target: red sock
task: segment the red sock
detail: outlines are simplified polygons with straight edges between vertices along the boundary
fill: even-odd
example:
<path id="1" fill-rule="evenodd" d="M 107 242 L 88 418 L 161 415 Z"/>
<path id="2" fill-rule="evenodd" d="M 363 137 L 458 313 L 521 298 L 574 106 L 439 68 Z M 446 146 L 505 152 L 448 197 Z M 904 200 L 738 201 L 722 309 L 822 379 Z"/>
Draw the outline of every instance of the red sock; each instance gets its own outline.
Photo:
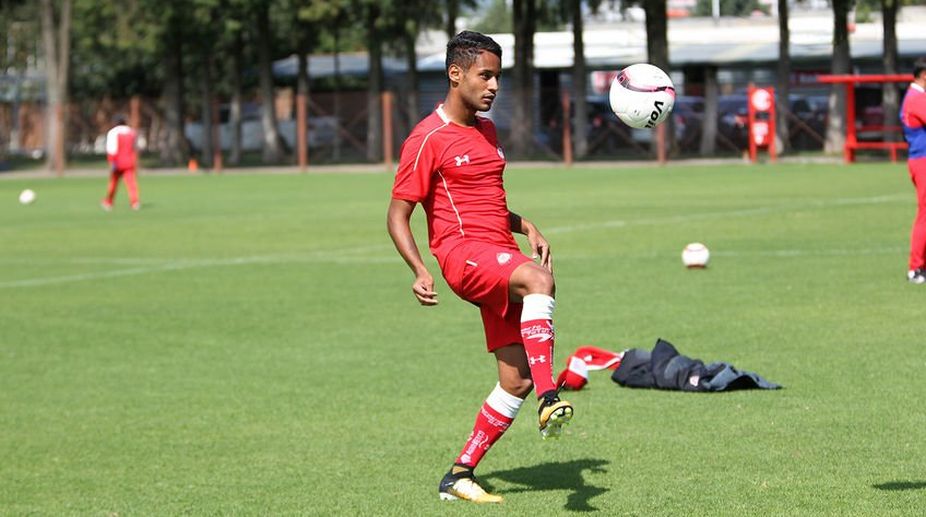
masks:
<path id="1" fill-rule="evenodd" d="M 477 415 L 474 427 L 461 452 L 454 463 L 460 465 L 465 465 L 474 469 L 488 450 L 505 432 L 513 421 L 523 400 L 516 397 L 504 391 L 499 384 L 496 387 L 486 400 Z"/>
<path id="2" fill-rule="evenodd" d="M 547 392 L 556 388 L 553 378 L 553 358 L 554 332 L 552 320 L 544 319 L 521 321 L 521 332 L 523 344 L 528 360 L 535 391 L 538 397 Z"/>
<path id="3" fill-rule="evenodd" d="M 543 294 L 531 294 L 524 296 L 523 302 L 521 324 L 521 335 L 523 344 L 528 360 L 535 391 L 538 397 L 549 391 L 557 389 L 553 377 L 553 359 L 554 331 L 552 317 L 555 306 L 555 300 L 550 296 Z"/>

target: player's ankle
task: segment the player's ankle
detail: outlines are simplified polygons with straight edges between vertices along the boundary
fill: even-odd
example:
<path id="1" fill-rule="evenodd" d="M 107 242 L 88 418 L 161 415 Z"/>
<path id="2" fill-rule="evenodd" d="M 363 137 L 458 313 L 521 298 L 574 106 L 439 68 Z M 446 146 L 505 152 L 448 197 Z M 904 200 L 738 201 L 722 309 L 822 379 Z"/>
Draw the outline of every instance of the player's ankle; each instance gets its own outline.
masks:
<path id="1" fill-rule="evenodd" d="M 458 478 L 463 477 L 472 477 L 473 473 L 474 467 L 464 464 L 454 463 L 450 471 L 451 475 Z"/>
<path id="2" fill-rule="evenodd" d="M 550 398 L 550 399 L 559 397 L 558 396 L 558 391 L 554 389 L 553 389 L 545 391 L 538 396 L 538 400 L 540 400 Z"/>

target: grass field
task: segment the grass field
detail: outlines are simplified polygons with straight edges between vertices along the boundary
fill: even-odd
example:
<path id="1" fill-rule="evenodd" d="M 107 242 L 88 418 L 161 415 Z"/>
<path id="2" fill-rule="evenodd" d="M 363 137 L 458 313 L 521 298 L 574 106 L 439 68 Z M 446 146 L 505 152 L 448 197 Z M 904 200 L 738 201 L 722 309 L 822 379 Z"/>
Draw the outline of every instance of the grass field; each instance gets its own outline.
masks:
<path id="1" fill-rule="evenodd" d="M 536 222 L 553 244 L 558 285 L 557 366 L 580 344 L 616 349 L 652 346 L 658 336 L 671 341 L 684 353 L 709 361 L 724 360 L 785 385 L 785 390 L 698 394 L 620 389 L 605 372 L 593 372 L 587 389 L 571 395 L 577 415 L 564 440 L 544 443 L 538 436 L 532 403 L 479 468 L 479 475 L 506 500 L 502 508 L 438 502 L 436 485 L 468 435 L 476 410 L 495 383 L 494 361 L 485 352 L 478 312 L 438 282 L 441 305 L 420 308 L 410 294 L 411 274 L 392 248 L 383 223 L 392 177 L 384 174 L 141 177 L 144 210 L 129 212 L 123 191 L 113 214 L 100 212 L 103 178 L 0 182 L 0 515 L 40 515 L 531 515 L 597 511 L 617 515 L 920 515 L 926 510 L 926 358 L 925 287 L 905 283 L 907 244 L 916 201 L 903 164 L 814 165 L 511 170 L 506 179 L 511 207 Z M 690 272 L 681 266 L 679 251 L 690 241 L 704 241 L 713 251 L 710 269 Z M 25 208 L 15 201 L 19 190 L 35 188 L 39 201 Z M 415 217 L 420 246 L 426 247 L 420 211 Z"/>

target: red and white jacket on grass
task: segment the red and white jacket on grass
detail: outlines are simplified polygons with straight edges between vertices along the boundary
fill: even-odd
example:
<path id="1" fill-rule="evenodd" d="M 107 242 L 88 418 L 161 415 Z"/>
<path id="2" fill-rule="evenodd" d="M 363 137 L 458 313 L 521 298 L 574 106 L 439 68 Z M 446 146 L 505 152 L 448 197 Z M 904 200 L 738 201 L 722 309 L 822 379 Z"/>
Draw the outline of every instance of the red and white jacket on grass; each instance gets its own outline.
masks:
<path id="1" fill-rule="evenodd" d="M 115 171 L 135 170 L 136 166 L 136 152 L 135 148 L 136 136 L 135 130 L 126 125 L 118 125 L 109 130 L 106 137 L 106 151 L 108 160 Z"/>

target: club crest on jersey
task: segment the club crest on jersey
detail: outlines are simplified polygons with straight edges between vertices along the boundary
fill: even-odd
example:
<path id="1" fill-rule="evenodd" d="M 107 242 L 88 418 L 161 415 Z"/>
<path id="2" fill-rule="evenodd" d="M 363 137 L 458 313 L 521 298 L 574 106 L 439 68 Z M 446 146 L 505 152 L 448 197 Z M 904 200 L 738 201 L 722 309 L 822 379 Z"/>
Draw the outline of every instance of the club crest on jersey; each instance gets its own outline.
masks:
<path id="1" fill-rule="evenodd" d="M 468 155 L 464 155 L 462 156 L 455 156 L 456 166 L 459 167 L 463 165 L 465 162 L 465 164 L 469 164 L 470 163 L 470 159 Z"/>
<path id="2" fill-rule="evenodd" d="M 497 152 L 499 157 L 504 160 L 505 158 L 505 156 L 500 146 L 497 146 Z"/>
<path id="3" fill-rule="evenodd" d="M 497 253 L 496 257 L 499 265 L 502 265 L 506 264 L 511 260 L 512 256 L 510 253 L 506 253 L 502 252 L 503 253 Z"/>

